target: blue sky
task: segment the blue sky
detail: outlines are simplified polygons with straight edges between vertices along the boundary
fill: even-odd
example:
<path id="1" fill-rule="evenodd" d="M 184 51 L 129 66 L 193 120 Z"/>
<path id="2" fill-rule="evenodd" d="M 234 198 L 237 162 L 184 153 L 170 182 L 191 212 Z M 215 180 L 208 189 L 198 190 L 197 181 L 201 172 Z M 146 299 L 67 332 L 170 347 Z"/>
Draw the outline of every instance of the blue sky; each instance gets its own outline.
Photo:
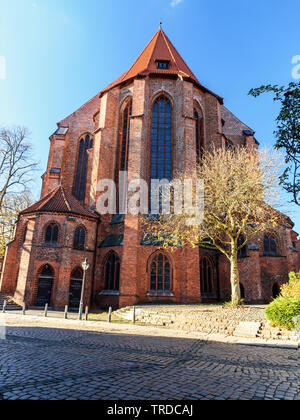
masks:
<path id="1" fill-rule="evenodd" d="M 249 89 L 265 83 L 288 84 L 292 79 L 292 57 L 300 54 L 300 36 L 299 27 L 300 5 L 299 0 L 155 0 L 9 0 L 0 0 L 0 57 L 5 57 L 6 67 L 6 79 L 0 78 L 0 125 L 23 125 L 29 128 L 36 156 L 41 162 L 41 174 L 46 166 L 50 135 L 55 131 L 56 123 L 80 106 L 126 70 L 149 41 L 162 21 L 164 30 L 198 78 L 202 84 L 224 97 L 226 106 L 244 122 L 255 130 L 257 138 L 263 146 L 274 144 L 274 121 L 279 109 L 268 96 L 257 99 L 246 96 Z M 296 228 L 300 232 L 300 210 L 290 204 L 291 215 L 296 222 Z M 37 181 L 36 197 L 39 193 L 40 183 Z"/>

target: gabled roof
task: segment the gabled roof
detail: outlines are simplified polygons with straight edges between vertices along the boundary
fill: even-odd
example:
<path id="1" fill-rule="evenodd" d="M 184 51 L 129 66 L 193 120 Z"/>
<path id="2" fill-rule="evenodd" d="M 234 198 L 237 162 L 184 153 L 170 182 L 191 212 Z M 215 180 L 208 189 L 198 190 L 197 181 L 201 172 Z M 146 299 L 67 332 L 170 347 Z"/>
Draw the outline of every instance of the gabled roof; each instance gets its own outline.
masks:
<path id="1" fill-rule="evenodd" d="M 255 132 L 250 127 L 246 125 L 241 121 L 230 111 L 224 106 L 223 106 L 221 110 L 221 116 L 225 123 L 223 129 L 224 134 L 231 135 L 242 135 L 244 130 L 245 131 L 250 131 L 254 134 Z"/>
<path id="2" fill-rule="evenodd" d="M 82 216 L 92 218 L 98 218 L 98 216 L 90 211 L 84 208 L 80 202 L 69 192 L 59 185 L 48 194 L 40 200 L 31 206 L 21 212 L 20 214 L 41 213 L 64 213 Z"/>
<path id="3" fill-rule="evenodd" d="M 117 86 L 138 76 L 146 76 L 150 74 L 171 75 L 178 75 L 191 80 L 202 89 L 216 96 L 221 103 L 223 103 L 223 99 L 200 84 L 200 83 L 164 32 L 161 28 L 160 28 L 140 55 L 128 71 L 124 73 L 117 79 L 103 90 L 101 94 Z M 157 61 L 168 61 L 169 65 L 167 70 L 157 68 Z"/>

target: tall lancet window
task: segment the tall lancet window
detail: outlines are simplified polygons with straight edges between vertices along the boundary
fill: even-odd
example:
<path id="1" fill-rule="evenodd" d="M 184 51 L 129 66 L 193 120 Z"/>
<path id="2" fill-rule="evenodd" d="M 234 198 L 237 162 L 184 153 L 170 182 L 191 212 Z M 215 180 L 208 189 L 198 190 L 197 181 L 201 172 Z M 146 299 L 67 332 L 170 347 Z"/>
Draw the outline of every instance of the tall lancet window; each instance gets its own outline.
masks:
<path id="1" fill-rule="evenodd" d="M 128 171 L 128 158 L 129 154 L 130 138 L 130 118 L 132 114 L 132 102 L 130 102 L 125 109 L 123 115 L 123 123 L 122 140 L 121 155 L 120 166 L 120 170 L 123 171 Z"/>
<path id="2" fill-rule="evenodd" d="M 162 96 L 156 100 L 153 107 L 152 124 L 152 136 L 151 159 L 151 179 L 156 179 L 160 180 L 164 179 L 171 180 L 172 162 L 172 143 L 171 139 L 172 131 L 172 109 L 170 101 L 166 97 Z"/>
<path id="3" fill-rule="evenodd" d="M 88 135 L 80 140 L 76 174 L 74 192 L 75 197 L 81 202 L 84 203 L 86 188 L 87 174 L 88 154 L 88 150 L 93 147 L 93 139 Z"/>
<path id="4" fill-rule="evenodd" d="M 203 117 L 201 111 L 195 108 L 194 111 L 194 116 L 196 124 L 195 123 L 196 129 L 196 134 L 195 132 L 196 138 L 196 153 L 197 163 L 200 163 L 204 145 L 203 142 Z"/>

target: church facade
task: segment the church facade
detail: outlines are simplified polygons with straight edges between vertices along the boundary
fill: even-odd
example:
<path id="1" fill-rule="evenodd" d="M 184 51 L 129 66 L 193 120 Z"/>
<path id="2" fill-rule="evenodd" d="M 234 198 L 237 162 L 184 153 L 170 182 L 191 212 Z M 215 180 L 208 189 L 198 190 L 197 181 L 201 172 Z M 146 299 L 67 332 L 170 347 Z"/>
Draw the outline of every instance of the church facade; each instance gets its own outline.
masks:
<path id="1" fill-rule="evenodd" d="M 128 172 L 128 181 L 138 178 L 148 182 L 154 178 L 171 178 L 176 171 L 193 167 L 201 157 L 201 150 L 214 145 L 218 147 L 231 147 L 238 145 L 259 147 L 253 130 L 243 123 L 226 108 L 222 98 L 202 85 L 187 65 L 164 32 L 160 28 L 129 70 L 72 114 L 60 122 L 56 131 L 50 138 L 50 148 L 47 169 L 42 178 L 43 182 L 40 200 L 20 214 L 16 227 L 14 240 L 7 246 L 0 282 L 1 291 L 14 297 L 15 301 L 33 307 L 42 307 L 47 303 L 56 309 L 63 309 L 66 304 L 72 309 L 78 308 L 83 275 L 81 264 L 87 257 L 90 264 L 85 283 L 84 305 L 91 307 L 120 307 L 142 303 L 196 303 L 226 300 L 230 299 L 230 264 L 223 255 L 201 248 L 178 247 L 173 253 L 161 248 L 160 243 L 143 231 L 140 218 L 129 214 L 101 215 L 97 214 L 98 182 L 102 179 L 112 179 L 119 186 L 119 171 Z M 289 219 L 286 225 L 262 235 L 259 242 L 250 243 L 240 254 L 239 263 L 242 295 L 247 302 L 267 302 L 278 293 L 280 286 L 288 280 L 288 272 L 300 270 L 300 243 Z"/>

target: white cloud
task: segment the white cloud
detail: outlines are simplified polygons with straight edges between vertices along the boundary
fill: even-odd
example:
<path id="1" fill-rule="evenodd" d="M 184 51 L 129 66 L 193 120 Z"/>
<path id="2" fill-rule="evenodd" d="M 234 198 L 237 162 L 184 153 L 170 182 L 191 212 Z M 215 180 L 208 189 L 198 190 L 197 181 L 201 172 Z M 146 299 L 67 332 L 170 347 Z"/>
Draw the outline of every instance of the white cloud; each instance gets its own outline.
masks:
<path id="1" fill-rule="evenodd" d="M 172 6 L 170 7 L 175 7 L 184 1 L 182 0 L 172 0 L 170 4 Z"/>

